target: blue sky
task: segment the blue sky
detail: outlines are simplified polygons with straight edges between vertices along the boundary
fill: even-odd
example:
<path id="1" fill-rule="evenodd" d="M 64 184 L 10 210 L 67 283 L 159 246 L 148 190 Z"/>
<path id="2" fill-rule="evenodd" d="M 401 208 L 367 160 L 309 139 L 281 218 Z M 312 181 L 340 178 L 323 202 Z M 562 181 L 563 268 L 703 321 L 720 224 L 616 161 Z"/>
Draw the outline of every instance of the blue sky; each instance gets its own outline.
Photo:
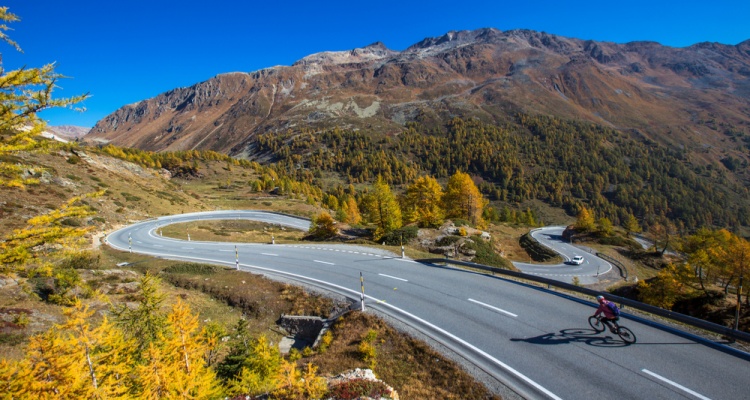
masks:
<path id="1" fill-rule="evenodd" d="M 55 98 L 87 93 L 92 96 L 81 105 L 88 110 L 82 113 L 67 110 L 47 110 L 41 116 L 52 125 L 92 126 L 100 119 L 124 105 L 152 97 L 174 88 L 189 86 L 225 72 L 243 71 L 249 72 L 276 65 L 288 65 L 309 54 L 324 51 L 347 50 L 380 41 L 393 50 L 401 50 L 427 37 L 439 36 L 451 30 L 466 30 L 490 27 L 505 30 L 524 28 L 570 37 L 622 43 L 638 40 L 649 40 L 676 47 L 707 41 L 734 45 L 750 38 L 750 0 L 701 2 L 691 1 L 519 1 L 435 0 L 422 2 L 383 0 L 376 2 L 339 1 L 228 1 L 158 0 L 96 1 L 76 0 L 56 1 L 6 0 L 0 2 L 21 18 L 8 33 L 25 51 L 21 54 L 4 44 L 0 44 L 3 66 L 7 70 L 56 62 L 58 72 L 71 78 L 61 80 Z"/>

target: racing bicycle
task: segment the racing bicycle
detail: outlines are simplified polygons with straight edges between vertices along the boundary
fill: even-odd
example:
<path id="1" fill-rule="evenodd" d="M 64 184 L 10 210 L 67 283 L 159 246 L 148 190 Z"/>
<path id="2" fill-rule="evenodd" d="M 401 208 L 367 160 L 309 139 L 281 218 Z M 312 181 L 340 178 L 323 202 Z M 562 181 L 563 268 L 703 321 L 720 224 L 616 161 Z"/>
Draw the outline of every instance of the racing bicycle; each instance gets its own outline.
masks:
<path id="1" fill-rule="evenodd" d="M 619 325 L 616 321 L 612 321 L 613 327 L 612 332 L 618 335 L 624 342 L 628 344 L 632 344 L 636 342 L 636 337 L 630 329 L 626 327 Z M 601 315 L 597 316 L 590 316 L 588 320 L 591 327 L 598 333 L 602 332 L 607 328 L 607 324 L 604 323 L 601 318 Z"/>

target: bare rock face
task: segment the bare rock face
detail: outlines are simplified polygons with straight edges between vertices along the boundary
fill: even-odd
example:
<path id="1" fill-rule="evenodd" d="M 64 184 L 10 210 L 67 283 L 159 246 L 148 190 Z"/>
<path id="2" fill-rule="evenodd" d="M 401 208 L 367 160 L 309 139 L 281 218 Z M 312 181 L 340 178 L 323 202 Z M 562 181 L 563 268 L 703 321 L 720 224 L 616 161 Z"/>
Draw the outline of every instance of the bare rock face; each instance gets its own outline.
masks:
<path id="1" fill-rule="evenodd" d="M 348 51 L 316 53 L 288 66 L 274 67 L 250 73 L 222 74 L 187 88 L 178 88 L 149 99 L 123 107 L 97 123 L 85 139 L 154 151 L 208 149 L 244 157 L 255 158 L 253 142 L 256 134 L 305 128 L 321 129 L 335 127 L 385 132 L 399 132 L 405 123 L 426 115 L 419 123 L 441 123 L 457 116 L 498 122 L 515 112 L 541 113 L 591 121 L 628 131 L 637 130 L 653 140 L 686 146 L 691 145 L 689 137 L 670 136 L 672 132 L 705 131 L 702 125 L 708 119 L 735 126 L 750 125 L 750 40 L 736 45 L 701 43 L 685 48 L 671 48 L 652 42 L 612 43 L 581 40 L 526 30 L 499 31 L 493 28 L 470 31 L 453 31 L 439 37 L 425 39 L 400 52 L 378 43 Z M 705 145 L 728 150 L 733 145 L 714 133 L 705 138 Z"/>

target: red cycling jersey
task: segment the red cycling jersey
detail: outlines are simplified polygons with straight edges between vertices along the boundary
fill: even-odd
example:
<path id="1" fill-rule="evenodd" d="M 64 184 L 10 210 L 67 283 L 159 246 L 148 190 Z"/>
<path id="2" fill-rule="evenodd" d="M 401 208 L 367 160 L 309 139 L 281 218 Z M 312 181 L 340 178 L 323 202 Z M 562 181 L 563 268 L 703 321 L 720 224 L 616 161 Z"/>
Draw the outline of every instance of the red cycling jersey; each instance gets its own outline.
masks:
<path id="1" fill-rule="evenodd" d="M 605 299 L 605 300 L 600 303 L 598 308 L 594 315 L 594 316 L 598 316 L 599 314 L 603 313 L 605 318 L 610 319 L 614 319 L 618 317 L 614 315 L 611 310 L 608 306 L 609 301 Z"/>

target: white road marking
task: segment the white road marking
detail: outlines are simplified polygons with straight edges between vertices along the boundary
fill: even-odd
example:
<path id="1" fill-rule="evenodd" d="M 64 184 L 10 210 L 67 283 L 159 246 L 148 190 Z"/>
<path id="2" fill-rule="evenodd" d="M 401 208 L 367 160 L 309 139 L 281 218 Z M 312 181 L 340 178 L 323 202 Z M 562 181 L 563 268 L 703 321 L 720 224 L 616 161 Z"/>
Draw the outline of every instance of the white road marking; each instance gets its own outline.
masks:
<path id="1" fill-rule="evenodd" d="M 406 279 L 396 277 L 384 274 L 377 274 L 384 277 L 385 277 L 402 281 L 407 282 L 409 281 Z"/>
<path id="2" fill-rule="evenodd" d="M 705 400 L 711 400 L 711 399 L 698 393 L 679 384 L 675 382 L 661 376 L 646 369 L 642 369 L 642 373 L 643 372 L 656 378 L 671 385 L 692 395 L 700 399 Z"/>
<path id="3" fill-rule="evenodd" d="M 323 261 L 317 260 L 313 260 L 313 262 L 324 264 L 331 265 L 335 265 L 334 263 Z"/>
<path id="4" fill-rule="evenodd" d="M 416 262 L 410 259 L 398 258 L 395 259 L 401 261 L 405 262 L 416 263 Z"/>
<path id="5" fill-rule="evenodd" d="M 278 254 L 270 253 L 261 253 L 262 255 L 271 256 L 278 256 Z"/>
<path id="6" fill-rule="evenodd" d="M 480 302 L 470 298 L 468 300 L 475 303 L 494 310 L 505 314 L 513 317 L 517 317 L 518 315 L 499 308 Z"/>
<path id="7" fill-rule="evenodd" d="M 235 252 L 235 250 L 229 250 L 219 249 L 220 252 Z"/>
<path id="8" fill-rule="evenodd" d="M 181 247 L 181 249 L 193 249 L 195 248 L 189 247 Z"/>
<path id="9" fill-rule="evenodd" d="M 164 247 L 161 245 L 152 245 L 155 247 Z"/>

